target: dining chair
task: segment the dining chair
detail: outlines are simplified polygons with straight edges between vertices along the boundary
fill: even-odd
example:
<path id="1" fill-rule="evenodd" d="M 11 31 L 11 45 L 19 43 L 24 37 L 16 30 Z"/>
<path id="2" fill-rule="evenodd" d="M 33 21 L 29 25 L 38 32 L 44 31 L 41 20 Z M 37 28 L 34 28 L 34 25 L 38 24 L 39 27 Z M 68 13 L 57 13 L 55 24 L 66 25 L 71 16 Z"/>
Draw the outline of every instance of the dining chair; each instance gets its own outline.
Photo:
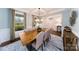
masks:
<path id="1" fill-rule="evenodd" d="M 32 45 L 36 50 L 39 50 L 39 48 L 42 48 L 43 51 L 43 42 L 44 36 L 44 32 L 40 32 L 36 37 L 36 42 L 33 42 Z"/>
<path id="2" fill-rule="evenodd" d="M 51 38 L 51 36 L 49 32 L 50 31 L 46 31 L 44 34 L 44 41 L 43 39 L 44 47 L 48 44 L 48 43 Z"/>

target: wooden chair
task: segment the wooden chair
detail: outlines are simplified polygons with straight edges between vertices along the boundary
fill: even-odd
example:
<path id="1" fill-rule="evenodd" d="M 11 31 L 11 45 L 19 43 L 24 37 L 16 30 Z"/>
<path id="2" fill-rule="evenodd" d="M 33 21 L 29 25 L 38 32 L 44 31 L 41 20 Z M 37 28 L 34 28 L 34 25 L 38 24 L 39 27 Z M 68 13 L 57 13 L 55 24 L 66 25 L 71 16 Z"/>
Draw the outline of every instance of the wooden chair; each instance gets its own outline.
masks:
<path id="1" fill-rule="evenodd" d="M 77 42 L 78 38 L 77 37 L 72 31 L 70 27 L 66 26 L 64 29 L 63 34 L 63 42 L 64 50 L 67 51 L 76 51 L 78 47 L 77 46 L 78 43 Z"/>

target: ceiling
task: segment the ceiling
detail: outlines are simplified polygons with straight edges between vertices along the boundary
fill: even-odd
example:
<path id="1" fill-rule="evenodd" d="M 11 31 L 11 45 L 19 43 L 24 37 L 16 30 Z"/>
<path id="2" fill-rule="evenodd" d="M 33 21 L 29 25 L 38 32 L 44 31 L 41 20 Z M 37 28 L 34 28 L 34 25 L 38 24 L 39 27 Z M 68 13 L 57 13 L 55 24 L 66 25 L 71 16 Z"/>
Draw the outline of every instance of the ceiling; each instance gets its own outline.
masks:
<path id="1" fill-rule="evenodd" d="M 40 12 L 38 8 L 14 8 L 12 9 L 19 10 L 20 11 L 29 13 L 33 15 L 39 16 L 39 12 L 40 14 L 40 16 L 45 16 L 56 13 L 61 12 L 65 9 L 63 8 L 40 8 Z"/>

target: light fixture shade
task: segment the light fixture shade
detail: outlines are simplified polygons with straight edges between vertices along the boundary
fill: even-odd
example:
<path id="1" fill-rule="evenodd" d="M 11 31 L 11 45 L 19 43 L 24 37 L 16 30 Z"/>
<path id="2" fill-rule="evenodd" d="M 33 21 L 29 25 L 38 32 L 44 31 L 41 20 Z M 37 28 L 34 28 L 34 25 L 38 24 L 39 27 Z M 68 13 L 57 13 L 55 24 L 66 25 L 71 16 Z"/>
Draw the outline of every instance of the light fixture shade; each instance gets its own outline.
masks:
<path id="1" fill-rule="evenodd" d="M 41 22 L 43 22 L 43 19 L 41 19 Z"/>
<path id="2" fill-rule="evenodd" d="M 34 20 L 37 22 L 39 22 L 39 19 Z"/>

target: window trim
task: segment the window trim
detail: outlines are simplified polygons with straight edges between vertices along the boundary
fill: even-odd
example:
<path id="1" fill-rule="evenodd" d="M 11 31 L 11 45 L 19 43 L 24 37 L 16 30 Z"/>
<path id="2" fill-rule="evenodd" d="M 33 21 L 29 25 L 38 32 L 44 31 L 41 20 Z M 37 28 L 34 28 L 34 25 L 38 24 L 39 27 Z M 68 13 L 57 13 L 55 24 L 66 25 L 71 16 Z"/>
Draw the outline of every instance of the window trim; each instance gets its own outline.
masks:
<path id="1" fill-rule="evenodd" d="M 15 40 L 16 37 L 15 34 L 16 36 L 15 31 L 16 33 L 15 28 L 15 11 L 18 11 L 14 9 L 11 9 L 12 17 L 10 28 L 10 40 Z M 24 30 L 26 27 L 26 22 L 27 24 L 26 19 L 26 15 L 28 15 L 24 12 L 23 11 L 24 15 Z M 20 10 L 19 12 L 21 12 Z"/>
<path id="2" fill-rule="evenodd" d="M 14 32 L 16 32 L 15 27 L 15 16 L 19 16 L 24 17 L 24 27 L 23 31 L 26 27 L 26 13 L 21 11 L 15 10 L 14 19 Z M 23 13 L 23 15 L 16 13 L 17 12 Z M 17 31 L 21 31 L 23 30 L 19 30 Z"/>

